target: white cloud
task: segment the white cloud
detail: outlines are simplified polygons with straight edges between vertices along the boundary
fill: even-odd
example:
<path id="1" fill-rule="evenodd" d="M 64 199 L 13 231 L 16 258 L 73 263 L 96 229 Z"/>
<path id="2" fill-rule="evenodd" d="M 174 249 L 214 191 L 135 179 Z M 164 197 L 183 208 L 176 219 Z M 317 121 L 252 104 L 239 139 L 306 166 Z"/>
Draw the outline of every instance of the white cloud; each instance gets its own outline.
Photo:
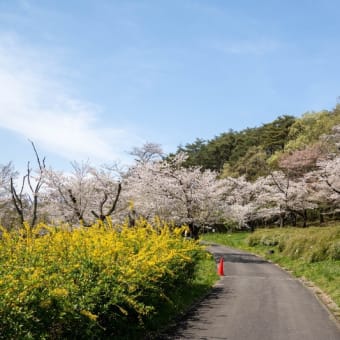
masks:
<path id="1" fill-rule="evenodd" d="M 56 79 L 57 72 L 55 68 L 56 64 L 42 51 L 35 50 L 21 45 L 16 37 L 9 35 L 0 35 L 0 127 L 16 132 L 32 140 L 40 147 L 70 160 L 93 160 L 106 162 L 126 158 L 125 152 L 142 141 L 132 133 L 123 129 L 104 126 L 104 117 L 99 107 L 87 102 L 74 98 L 64 86 L 62 81 Z M 49 71 L 53 65 L 53 71 Z"/>

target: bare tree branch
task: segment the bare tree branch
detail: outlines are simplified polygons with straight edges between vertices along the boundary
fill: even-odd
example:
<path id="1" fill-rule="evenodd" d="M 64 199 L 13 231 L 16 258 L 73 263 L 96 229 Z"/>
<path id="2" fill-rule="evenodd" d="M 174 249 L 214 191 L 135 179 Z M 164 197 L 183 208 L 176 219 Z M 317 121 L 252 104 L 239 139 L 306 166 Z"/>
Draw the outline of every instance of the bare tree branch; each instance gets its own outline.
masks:
<path id="1" fill-rule="evenodd" d="M 45 158 L 42 163 L 39 156 L 33 141 L 30 141 L 34 151 L 38 165 L 38 175 L 35 179 L 32 174 L 32 170 L 30 166 L 30 162 L 27 163 L 27 167 L 26 174 L 23 176 L 19 193 L 18 192 L 15 187 L 13 177 L 11 177 L 10 182 L 10 190 L 13 202 L 15 209 L 18 213 L 21 224 L 31 215 L 30 228 L 32 229 L 35 225 L 37 220 L 38 208 L 38 202 L 39 192 L 42 186 L 43 182 L 43 178 L 45 170 Z M 27 183 L 30 194 L 24 192 L 26 183 Z M 29 207 L 24 208 L 24 200 L 27 200 Z"/>

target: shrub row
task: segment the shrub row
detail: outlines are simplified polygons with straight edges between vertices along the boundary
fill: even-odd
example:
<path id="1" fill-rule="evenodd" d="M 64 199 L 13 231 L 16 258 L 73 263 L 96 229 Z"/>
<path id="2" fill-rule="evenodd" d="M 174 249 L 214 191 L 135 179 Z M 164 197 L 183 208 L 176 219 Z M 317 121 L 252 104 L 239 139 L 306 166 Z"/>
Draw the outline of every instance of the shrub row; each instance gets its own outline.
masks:
<path id="1" fill-rule="evenodd" d="M 193 276 L 197 259 L 205 253 L 196 242 L 180 237 L 182 229 L 176 229 L 158 221 L 152 225 L 144 221 L 139 221 L 134 229 L 123 225 L 114 227 L 108 220 L 107 223 L 98 223 L 89 228 L 81 227 L 71 230 L 69 226 L 61 226 L 55 227 L 40 225 L 32 231 L 28 227 L 20 232 L 1 231 L 0 250 L 0 338 L 45 339 L 75 338 L 80 339 L 102 338 L 129 339 L 137 338 L 139 333 L 153 328 L 159 312 L 165 304 L 171 304 L 171 294 L 187 285 Z"/>

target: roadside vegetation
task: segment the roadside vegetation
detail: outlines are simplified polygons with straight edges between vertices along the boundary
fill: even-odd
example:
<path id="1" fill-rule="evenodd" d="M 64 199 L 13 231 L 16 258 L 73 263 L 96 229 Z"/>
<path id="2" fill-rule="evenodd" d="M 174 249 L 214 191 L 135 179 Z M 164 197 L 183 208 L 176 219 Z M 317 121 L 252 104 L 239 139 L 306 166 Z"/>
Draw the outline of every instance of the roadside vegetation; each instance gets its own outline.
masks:
<path id="1" fill-rule="evenodd" d="M 137 339 L 158 330 L 209 289 L 216 279 L 216 268 L 213 258 L 195 241 L 181 237 L 184 228 L 175 228 L 159 221 L 150 224 L 144 220 L 139 220 L 134 228 L 123 225 L 99 222 L 90 228 L 80 227 L 71 230 L 68 225 L 52 226 L 40 224 L 32 230 L 28 224 L 19 232 L 2 229 L 0 243 L 0 313 L 0 339 L 56 339 L 67 338 L 88 339 L 92 338 Z"/>
<path id="2" fill-rule="evenodd" d="M 294 228 L 259 229 L 253 233 L 246 232 L 224 233 L 212 233 L 203 235 L 202 238 L 207 241 L 218 243 L 248 251 L 262 256 L 271 261 L 278 264 L 296 276 L 312 282 L 330 297 L 340 307 L 340 225 L 326 227 Z"/>

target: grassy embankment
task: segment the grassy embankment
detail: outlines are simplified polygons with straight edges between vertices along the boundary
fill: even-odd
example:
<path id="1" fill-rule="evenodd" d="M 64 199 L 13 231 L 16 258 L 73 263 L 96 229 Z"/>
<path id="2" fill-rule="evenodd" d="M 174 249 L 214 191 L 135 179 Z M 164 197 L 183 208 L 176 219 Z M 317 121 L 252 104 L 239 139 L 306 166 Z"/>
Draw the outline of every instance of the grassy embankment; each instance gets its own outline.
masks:
<path id="1" fill-rule="evenodd" d="M 206 241 L 210 241 L 245 250 L 259 255 L 273 262 L 278 264 L 285 269 L 291 272 L 294 276 L 302 278 L 306 281 L 310 282 L 317 286 L 333 300 L 337 306 L 330 304 L 330 307 L 339 318 L 340 316 L 340 311 L 338 306 L 340 306 L 340 225 L 328 227 L 313 227 L 302 229 L 295 228 L 273 229 L 260 229 L 253 233 L 241 232 L 230 234 L 207 234 L 201 237 Z"/>
<path id="2" fill-rule="evenodd" d="M 32 231 L 28 227 L 20 232 L 1 231 L 0 246 L 0 339 L 55 339 L 66 338 L 89 339 L 95 338 L 106 339 L 139 339 L 156 332 L 170 322 L 172 318 L 205 293 L 216 280 L 216 265 L 211 255 L 207 254 L 197 242 L 180 237 L 182 231 L 157 221 L 152 226 L 145 221 L 140 221 L 139 226 L 135 228 L 99 223 L 89 228 L 77 228 L 72 231 L 66 226 L 53 227 L 41 225 Z"/>

